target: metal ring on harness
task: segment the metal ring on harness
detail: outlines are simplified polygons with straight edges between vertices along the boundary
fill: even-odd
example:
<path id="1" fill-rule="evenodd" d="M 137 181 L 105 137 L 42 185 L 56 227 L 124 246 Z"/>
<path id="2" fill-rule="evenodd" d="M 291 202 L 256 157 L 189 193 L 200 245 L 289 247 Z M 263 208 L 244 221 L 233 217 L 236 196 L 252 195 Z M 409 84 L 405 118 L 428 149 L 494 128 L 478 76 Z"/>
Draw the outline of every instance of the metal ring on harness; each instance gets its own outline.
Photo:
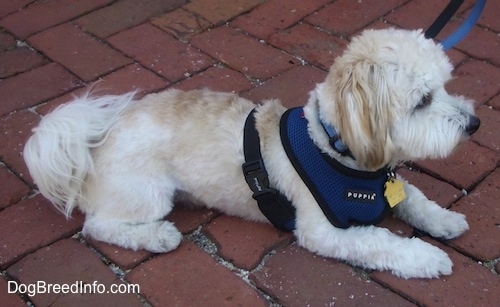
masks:
<path id="1" fill-rule="evenodd" d="M 485 6 L 486 0 L 477 0 L 470 14 L 459 27 L 456 31 L 441 41 L 441 46 L 442 44 L 444 50 L 448 50 L 455 45 L 465 37 L 477 21 L 481 14 Z M 441 30 L 449 21 L 453 15 L 457 10 L 463 2 L 463 0 L 451 0 L 450 2 L 443 11 L 428 29 L 426 30 L 425 35 L 428 38 L 435 38 Z"/>

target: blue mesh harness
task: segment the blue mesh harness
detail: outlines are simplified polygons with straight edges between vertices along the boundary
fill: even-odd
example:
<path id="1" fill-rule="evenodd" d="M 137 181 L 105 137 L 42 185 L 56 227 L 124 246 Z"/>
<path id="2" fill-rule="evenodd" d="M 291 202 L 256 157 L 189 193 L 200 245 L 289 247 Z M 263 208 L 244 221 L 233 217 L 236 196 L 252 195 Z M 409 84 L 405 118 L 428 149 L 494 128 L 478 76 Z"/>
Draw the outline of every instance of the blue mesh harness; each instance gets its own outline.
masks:
<path id="1" fill-rule="evenodd" d="M 281 118 L 280 127 L 281 138 L 285 151 L 294 167 L 312 194 L 327 218 L 335 227 L 346 228 L 354 224 L 375 224 L 381 221 L 390 208 L 384 196 L 384 185 L 389 179 L 388 171 L 384 169 L 373 172 L 360 171 L 348 168 L 319 150 L 310 137 L 307 130 L 308 120 L 304 117 L 302 108 L 294 108 L 286 111 Z"/>

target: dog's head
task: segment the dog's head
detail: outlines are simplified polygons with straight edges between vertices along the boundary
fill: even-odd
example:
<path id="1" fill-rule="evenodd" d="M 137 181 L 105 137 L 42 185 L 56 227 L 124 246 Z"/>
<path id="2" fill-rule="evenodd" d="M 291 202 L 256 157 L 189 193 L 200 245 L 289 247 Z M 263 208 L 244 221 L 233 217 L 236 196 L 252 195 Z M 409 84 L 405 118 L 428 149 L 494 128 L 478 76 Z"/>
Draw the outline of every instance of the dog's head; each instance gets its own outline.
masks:
<path id="1" fill-rule="evenodd" d="M 449 95 L 444 88 L 445 83 L 451 79 L 452 66 L 440 45 L 424 37 L 421 31 L 413 31 L 388 29 L 386 30 L 368 30 L 352 40 L 343 55 L 336 59 L 325 82 L 320 87 L 319 111 L 322 119 L 336 128 L 344 142 L 349 147 L 359 166 L 365 169 L 374 170 L 404 160 L 444 157 L 450 154 L 457 144 L 479 128 L 479 119 L 474 114 L 472 103 L 463 98 Z"/>

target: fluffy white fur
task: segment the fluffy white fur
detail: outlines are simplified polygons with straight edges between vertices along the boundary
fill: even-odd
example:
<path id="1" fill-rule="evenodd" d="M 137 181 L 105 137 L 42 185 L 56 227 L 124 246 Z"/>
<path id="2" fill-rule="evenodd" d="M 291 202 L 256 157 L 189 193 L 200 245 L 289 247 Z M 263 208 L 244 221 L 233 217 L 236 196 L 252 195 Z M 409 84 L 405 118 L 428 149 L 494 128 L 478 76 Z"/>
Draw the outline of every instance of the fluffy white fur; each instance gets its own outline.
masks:
<path id="1" fill-rule="evenodd" d="M 243 124 L 254 104 L 233 94 L 211 92 L 207 90 L 187 92 L 168 90 L 132 102 L 132 94 L 96 98 L 85 96 L 59 108 L 44 117 L 25 146 L 24 157 L 40 192 L 68 216 L 76 205 L 86 216 L 83 233 L 96 239 L 133 249 L 145 249 L 155 252 L 167 252 L 177 247 L 182 239 L 180 232 L 164 218 L 171 210 L 176 196 L 190 197 L 194 202 L 254 221 L 267 221 L 258 208 L 242 175 L 241 166 L 244 161 L 242 148 Z M 477 129 L 479 121 L 473 114 L 471 103 L 460 97 L 450 96 L 444 89 L 444 83 L 450 79 L 452 67 L 440 46 L 424 38 L 421 31 L 369 30 L 353 40 L 343 55 L 336 60 L 326 80 L 312 91 L 305 107 L 305 115 L 309 121 L 309 134 L 319 148 L 349 167 L 364 170 L 377 170 L 387 165 L 394 166 L 401 161 L 449 155 L 459 142 Z M 337 258 L 367 269 L 388 270 L 403 278 L 420 277 L 430 278 L 452 273 L 452 262 L 442 250 L 417 238 L 402 238 L 383 228 L 372 226 L 356 226 L 346 229 L 339 229 L 331 225 L 288 160 L 279 138 L 279 119 L 285 108 L 275 99 L 257 106 L 256 126 L 260 136 L 262 154 L 273 187 L 279 190 L 293 202 L 297 212 L 295 234 L 300 245 L 322 256 Z M 469 228 L 464 215 L 446 210 L 427 198 L 415 187 L 405 182 L 407 197 L 394 211 L 395 215 L 408 223 L 437 237 L 448 239 L 457 237 Z M 328 139 L 317 118 L 337 128 L 356 159 L 339 156 L 328 144 Z"/>

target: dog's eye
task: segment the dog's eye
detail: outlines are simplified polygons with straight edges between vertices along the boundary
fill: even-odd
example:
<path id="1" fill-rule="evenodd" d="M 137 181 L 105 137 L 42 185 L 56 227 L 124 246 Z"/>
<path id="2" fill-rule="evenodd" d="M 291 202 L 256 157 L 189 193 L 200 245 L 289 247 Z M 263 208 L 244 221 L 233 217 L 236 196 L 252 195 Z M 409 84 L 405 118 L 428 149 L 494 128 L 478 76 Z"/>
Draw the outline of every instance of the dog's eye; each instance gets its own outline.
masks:
<path id="1" fill-rule="evenodd" d="M 416 107 L 416 109 L 420 109 L 425 107 L 431 104 L 432 100 L 432 95 L 430 94 L 425 94 L 422 98 L 419 103 Z"/>

